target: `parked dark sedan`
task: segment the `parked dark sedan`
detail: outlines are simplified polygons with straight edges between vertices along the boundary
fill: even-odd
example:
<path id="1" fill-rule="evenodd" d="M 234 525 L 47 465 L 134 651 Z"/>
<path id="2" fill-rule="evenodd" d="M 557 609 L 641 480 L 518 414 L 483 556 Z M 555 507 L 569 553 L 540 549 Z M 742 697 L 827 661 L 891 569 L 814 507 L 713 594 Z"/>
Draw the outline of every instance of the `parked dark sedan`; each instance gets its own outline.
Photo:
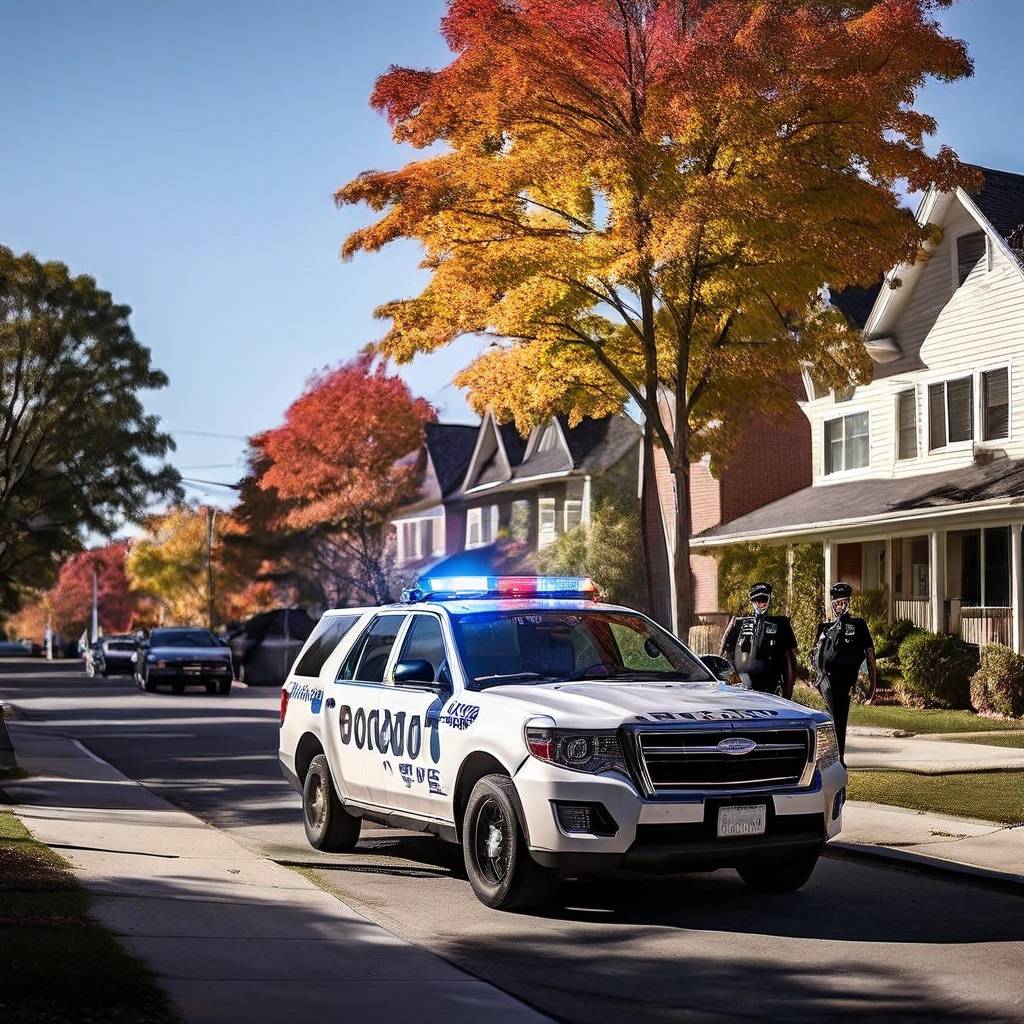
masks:
<path id="1" fill-rule="evenodd" d="M 230 693 L 233 675 L 230 651 L 225 643 L 207 629 L 195 627 L 157 628 L 140 644 L 135 661 L 135 676 L 138 686 L 148 692 L 154 692 L 160 684 L 169 684 L 175 693 L 182 693 L 187 685 L 204 685 L 207 691 L 226 695 Z"/>
<path id="2" fill-rule="evenodd" d="M 132 674 L 135 668 L 134 656 L 138 645 L 138 640 L 134 634 L 106 636 L 89 645 L 83 655 L 86 676 L 91 677 L 125 673 Z"/>
<path id="3" fill-rule="evenodd" d="M 249 685 L 281 686 L 285 681 L 291 666 L 316 623 L 302 608 L 280 608 L 255 615 L 228 638 L 238 679 Z"/>

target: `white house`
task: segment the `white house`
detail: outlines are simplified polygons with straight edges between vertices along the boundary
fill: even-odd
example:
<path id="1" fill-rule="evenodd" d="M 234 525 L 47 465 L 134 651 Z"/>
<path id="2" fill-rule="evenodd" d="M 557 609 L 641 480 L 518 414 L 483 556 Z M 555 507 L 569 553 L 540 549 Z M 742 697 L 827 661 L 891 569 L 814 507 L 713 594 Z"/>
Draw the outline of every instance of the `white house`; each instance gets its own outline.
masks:
<path id="1" fill-rule="evenodd" d="M 710 552 L 719 545 L 753 540 L 783 544 L 819 542 L 824 546 L 826 586 L 841 578 L 865 589 L 888 585 L 892 615 L 979 644 L 993 639 L 1024 651 L 1024 581 L 1021 539 L 1024 502 L 1024 176 L 980 168 L 985 183 L 977 193 L 928 191 L 919 208 L 918 219 L 941 227 L 941 239 L 916 265 L 895 267 L 876 290 L 851 290 L 830 300 L 862 328 L 865 345 L 875 364 L 873 382 L 841 393 L 822 391 L 805 375 L 806 400 L 800 404 L 811 426 L 813 485 L 694 537 L 694 547 Z"/>

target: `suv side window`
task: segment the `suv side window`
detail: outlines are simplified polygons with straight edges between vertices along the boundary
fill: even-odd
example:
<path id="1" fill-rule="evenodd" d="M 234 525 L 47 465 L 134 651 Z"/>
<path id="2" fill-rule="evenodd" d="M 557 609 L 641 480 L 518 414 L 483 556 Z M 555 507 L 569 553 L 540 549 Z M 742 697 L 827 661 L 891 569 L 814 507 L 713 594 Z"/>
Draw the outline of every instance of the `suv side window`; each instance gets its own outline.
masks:
<path id="1" fill-rule="evenodd" d="M 314 677 L 318 676 L 326 660 L 358 620 L 358 615 L 323 616 L 313 631 L 313 638 L 294 668 L 294 674 L 306 677 Z"/>
<path id="2" fill-rule="evenodd" d="M 343 664 L 338 677 L 338 681 L 351 680 L 361 682 L 383 682 L 385 668 L 401 627 L 407 616 L 403 614 L 390 614 L 377 617 L 356 643 Z"/>
<path id="3" fill-rule="evenodd" d="M 398 661 L 424 660 L 430 663 L 433 669 L 434 678 L 437 679 L 438 673 L 446 659 L 446 652 L 440 622 L 434 615 L 426 614 L 413 615 L 413 620 L 405 638 Z"/>

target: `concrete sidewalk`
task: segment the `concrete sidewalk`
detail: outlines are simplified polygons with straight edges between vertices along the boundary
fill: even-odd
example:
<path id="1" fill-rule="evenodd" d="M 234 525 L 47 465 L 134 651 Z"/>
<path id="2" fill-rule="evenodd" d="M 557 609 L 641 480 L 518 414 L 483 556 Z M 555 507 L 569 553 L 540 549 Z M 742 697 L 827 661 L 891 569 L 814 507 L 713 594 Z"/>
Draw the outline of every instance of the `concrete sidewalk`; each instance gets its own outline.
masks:
<path id="1" fill-rule="evenodd" d="M 1024 885 L 1024 825 L 1010 826 L 877 804 L 849 801 L 845 807 L 841 837 L 829 844 L 831 848 L 855 854 L 898 861 L 927 868 L 950 870 L 990 880 Z"/>
<path id="2" fill-rule="evenodd" d="M 37 837 L 69 860 L 82 884 L 95 896 L 93 914 L 120 937 L 125 947 L 149 963 L 189 1024 L 293 1024 L 297 1020 L 338 1019 L 393 1019 L 413 1013 L 418 1020 L 456 1024 L 540 1024 L 548 1018 L 427 951 L 400 940 L 365 919 L 297 873 L 251 853 L 219 831 L 162 800 L 67 737 L 42 736 L 11 721 L 10 730 L 21 766 L 35 777 L 3 785 L 16 804 L 10 808 Z"/>
<path id="3" fill-rule="evenodd" d="M 960 743 L 920 736 L 898 737 L 886 735 L 856 733 L 849 731 L 847 739 L 847 764 L 850 769 L 904 770 L 930 774 L 954 772 L 1014 770 L 1024 769 L 1024 748 L 992 746 L 976 743 Z"/>

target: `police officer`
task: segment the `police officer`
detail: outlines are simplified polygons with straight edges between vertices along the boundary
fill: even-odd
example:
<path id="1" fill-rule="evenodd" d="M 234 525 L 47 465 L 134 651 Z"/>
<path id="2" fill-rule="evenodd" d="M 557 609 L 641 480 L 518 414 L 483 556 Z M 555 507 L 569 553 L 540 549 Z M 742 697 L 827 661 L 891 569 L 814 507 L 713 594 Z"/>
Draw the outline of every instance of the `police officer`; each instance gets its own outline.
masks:
<path id="1" fill-rule="evenodd" d="M 877 674 L 873 641 L 865 620 L 850 615 L 850 606 L 853 589 L 849 583 L 840 582 L 833 585 L 829 591 L 833 620 L 818 625 L 816 636 L 813 661 L 818 674 L 818 686 L 828 706 L 835 725 L 841 759 L 845 762 L 845 744 L 852 690 L 856 684 L 861 664 L 866 660 L 870 684 L 869 703 L 877 684 Z"/>
<path id="2" fill-rule="evenodd" d="M 767 612 L 773 591 L 771 584 L 760 581 L 749 588 L 748 595 L 753 607 L 753 615 L 735 617 L 730 624 L 722 641 L 721 655 L 730 659 L 743 682 L 753 690 L 769 693 L 780 693 L 787 698 L 791 698 L 795 679 L 797 643 L 789 618 L 785 616 L 769 616 Z"/>

